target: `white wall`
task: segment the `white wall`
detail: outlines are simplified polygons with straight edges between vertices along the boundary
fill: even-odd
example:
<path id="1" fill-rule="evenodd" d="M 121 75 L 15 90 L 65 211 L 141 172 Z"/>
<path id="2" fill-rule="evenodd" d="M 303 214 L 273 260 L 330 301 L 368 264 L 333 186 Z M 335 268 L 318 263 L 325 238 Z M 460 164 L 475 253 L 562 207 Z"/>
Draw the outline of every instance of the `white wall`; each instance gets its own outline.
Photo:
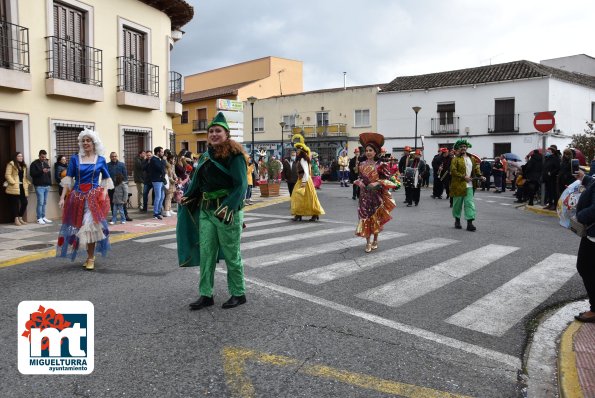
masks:
<path id="1" fill-rule="evenodd" d="M 591 119 L 591 113 L 592 105 L 595 101 L 595 89 L 554 79 L 550 79 L 550 93 L 549 97 L 550 109 L 556 111 L 556 129 L 559 129 L 562 134 L 569 135 L 583 133 L 586 126 L 585 122 Z"/>

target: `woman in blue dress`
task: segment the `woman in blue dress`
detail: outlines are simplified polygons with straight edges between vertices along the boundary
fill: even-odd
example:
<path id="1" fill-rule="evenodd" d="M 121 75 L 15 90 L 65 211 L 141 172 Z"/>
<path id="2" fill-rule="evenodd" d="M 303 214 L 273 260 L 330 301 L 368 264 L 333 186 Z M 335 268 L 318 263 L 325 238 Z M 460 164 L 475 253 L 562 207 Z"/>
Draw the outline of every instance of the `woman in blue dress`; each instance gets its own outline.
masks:
<path id="1" fill-rule="evenodd" d="M 71 156 L 65 178 L 61 179 L 61 184 L 64 188 L 58 205 L 63 209 L 62 226 L 58 237 L 56 257 L 69 257 L 73 262 L 82 247 L 88 258 L 83 265 L 87 270 L 94 270 L 95 252 L 105 256 L 110 247 L 108 236 L 109 232 L 106 219 L 110 206 L 106 190 L 115 188 L 108 172 L 106 160 L 103 156 L 103 146 L 97 134 L 91 130 L 85 129 L 78 135 L 79 153 Z"/>

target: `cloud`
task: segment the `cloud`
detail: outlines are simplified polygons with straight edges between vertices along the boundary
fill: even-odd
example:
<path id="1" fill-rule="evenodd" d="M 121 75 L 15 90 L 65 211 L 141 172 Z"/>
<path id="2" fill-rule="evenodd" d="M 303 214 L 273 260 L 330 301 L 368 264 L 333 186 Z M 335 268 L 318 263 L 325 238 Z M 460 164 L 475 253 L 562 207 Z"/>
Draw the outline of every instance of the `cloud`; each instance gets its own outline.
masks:
<path id="1" fill-rule="evenodd" d="M 195 8 L 195 18 L 183 29 L 187 33 L 172 51 L 172 67 L 178 72 L 188 75 L 268 56 L 275 56 L 304 61 L 304 90 L 343 86 L 343 72 L 347 72 L 348 85 L 374 84 L 388 82 L 397 76 L 428 73 L 526 59 L 533 61 L 588 52 L 592 49 L 591 16 L 595 11 L 595 2 L 584 0 L 562 3 L 551 0 L 503 0 L 496 2 L 461 0 L 441 1 L 341 0 L 303 0 L 299 2 L 284 0 L 269 1 L 259 0 L 228 2 L 213 0 L 189 0 Z"/>

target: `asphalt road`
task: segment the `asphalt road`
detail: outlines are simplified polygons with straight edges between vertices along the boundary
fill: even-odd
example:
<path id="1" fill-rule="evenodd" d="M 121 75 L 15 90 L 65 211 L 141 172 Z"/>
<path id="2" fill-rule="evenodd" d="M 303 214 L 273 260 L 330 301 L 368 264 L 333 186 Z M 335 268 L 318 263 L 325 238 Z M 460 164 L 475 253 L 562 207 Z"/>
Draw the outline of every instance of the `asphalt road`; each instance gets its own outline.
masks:
<path id="1" fill-rule="evenodd" d="M 289 222 L 288 202 L 248 212 L 243 247 L 247 281 L 247 304 L 227 311 L 219 307 L 228 298 L 223 264 L 216 276 L 215 306 L 199 311 L 188 311 L 187 304 L 197 298 L 197 269 L 178 269 L 172 231 L 115 244 L 107 259 L 97 259 L 95 272 L 85 272 L 80 265 L 55 258 L 0 269 L 1 313 L 0 330 L 2 397 L 204 397 L 340 397 L 435 396 L 517 397 L 522 395 L 518 377 L 528 334 L 534 325 L 533 319 L 546 308 L 586 295 L 574 266 L 579 239 L 557 225 L 556 219 L 515 209 L 510 194 L 477 193 L 477 232 L 454 229 L 447 201 L 430 199 L 430 190 L 423 190 L 419 207 L 404 208 L 402 191 L 396 193 L 397 208 L 380 239 L 379 250 L 365 255 L 363 239 L 352 241 L 357 215 L 350 188 L 325 185 L 319 195 L 326 212 L 320 223 Z M 17 369 L 17 306 L 22 300 L 89 300 L 95 306 L 95 369 L 90 376 L 21 375 Z"/>

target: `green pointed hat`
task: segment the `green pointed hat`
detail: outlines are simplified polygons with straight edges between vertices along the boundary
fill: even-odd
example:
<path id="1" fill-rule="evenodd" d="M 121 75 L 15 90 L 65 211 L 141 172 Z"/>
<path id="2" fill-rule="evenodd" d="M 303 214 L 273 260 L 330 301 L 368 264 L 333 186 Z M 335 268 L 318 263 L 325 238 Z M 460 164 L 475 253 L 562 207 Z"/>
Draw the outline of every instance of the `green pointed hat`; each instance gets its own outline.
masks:
<path id="1" fill-rule="evenodd" d="M 216 125 L 218 125 L 222 127 L 229 133 L 230 129 L 225 118 L 225 117 L 222 112 L 219 112 L 213 119 L 209 124 L 207 127 L 207 131 L 211 126 Z"/>
<path id="2" fill-rule="evenodd" d="M 471 148 L 473 146 L 465 139 L 460 139 L 456 141 L 454 145 L 454 149 L 458 149 L 461 145 L 465 145 L 468 147 L 466 148 Z"/>

